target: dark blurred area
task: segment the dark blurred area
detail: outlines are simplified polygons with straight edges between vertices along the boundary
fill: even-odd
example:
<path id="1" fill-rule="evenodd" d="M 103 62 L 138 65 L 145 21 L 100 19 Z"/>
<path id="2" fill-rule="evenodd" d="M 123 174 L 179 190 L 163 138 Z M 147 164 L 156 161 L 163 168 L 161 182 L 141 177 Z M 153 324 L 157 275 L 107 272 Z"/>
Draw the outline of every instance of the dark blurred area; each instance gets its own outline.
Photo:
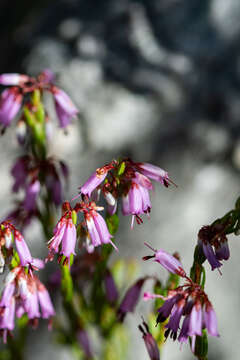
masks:
<path id="1" fill-rule="evenodd" d="M 124 0 L 120 1 L 112 0 L 99 1 L 71 0 L 11 1 L 1 0 L 0 6 L 1 20 L 1 34 L 0 39 L 1 47 L 0 72 L 25 71 L 24 60 L 33 46 L 43 37 L 51 37 L 62 41 L 72 56 L 89 57 L 97 57 L 103 67 L 106 78 L 123 84 L 134 92 L 148 93 L 161 97 L 161 91 L 156 85 L 156 76 L 168 77 L 180 87 L 187 97 L 183 111 L 184 123 L 188 116 L 202 116 L 229 127 L 233 135 L 239 127 L 232 114 L 230 98 L 238 96 L 239 86 L 239 56 L 240 52 L 239 35 L 240 31 L 238 17 L 240 12 L 238 2 L 232 0 L 226 5 L 224 1 L 194 0 L 187 2 L 183 0 L 146 0 L 138 1 Z M 79 37 L 89 35 L 94 41 L 81 49 L 75 48 Z M 104 43 L 104 52 L 101 53 L 94 42 Z M 171 55 L 175 56 L 170 62 Z"/>
<path id="2" fill-rule="evenodd" d="M 120 84 L 133 93 L 148 95 L 160 108 L 165 117 L 171 119 L 171 131 L 161 137 L 162 147 L 179 145 L 176 133 L 186 142 L 194 140 L 201 147 L 211 147 L 206 139 L 211 140 L 211 132 L 218 128 L 220 145 L 213 142 L 210 152 L 202 154 L 206 161 L 216 156 L 225 157 L 231 155 L 234 150 L 233 144 L 237 141 L 239 130 L 240 103 L 238 99 L 239 89 L 240 64 L 239 25 L 240 7 L 237 1 L 197 0 L 188 1 L 180 0 L 146 0 L 138 1 L 124 0 L 120 1 L 112 0 L 99 1 L 95 0 L 44 0 L 37 2 L 27 0 L 19 1 L 10 1 L 1 0 L 0 8 L 1 18 L 1 34 L 0 39 L 1 47 L 0 72 L 26 72 L 39 67 L 31 64 L 36 63 L 42 42 L 51 41 L 42 51 L 42 56 L 50 57 L 49 64 L 54 63 L 54 45 L 61 50 L 56 56 L 64 55 L 68 59 L 79 59 L 97 62 L 101 69 L 105 81 Z M 38 48 L 35 59 L 26 61 L 34 48 Z M 158 147 L 159 136 L 154 136 L 153 146 Z M 53 48 L 48 55 L 48 47 Z M 62 71 L 61 66 L 56 70 Z M 162 132 L 158 128 L 157 133 Z"/>

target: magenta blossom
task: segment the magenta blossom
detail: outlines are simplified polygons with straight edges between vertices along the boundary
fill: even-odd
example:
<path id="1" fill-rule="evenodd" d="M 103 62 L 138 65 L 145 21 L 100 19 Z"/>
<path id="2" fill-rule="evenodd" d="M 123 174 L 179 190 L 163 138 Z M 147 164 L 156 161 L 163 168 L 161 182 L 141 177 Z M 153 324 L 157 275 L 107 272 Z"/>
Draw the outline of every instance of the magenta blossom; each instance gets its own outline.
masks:
<path id="1" fill-rule="evenodd" d="M 147 256 L 143 258 L 143 260 L 147 260 L 151 258 L 154 258 L 154 262 L 155 261 L 159 263 L 166 269 L 170 272 L 178 275 L 185 278 L 186 274 L 182 265 L 179 260 L 162 249 L 158 250 L 153 249 L 149 244 L 145 242 L 144 244 L 152 250 L 154 251 L 155 255 Z"/>
<path id="2" fill-rule="evenodd" d="M 133 284 L 127 291 L 121 303 L 120 304 L 118 311 L 118 320 L 123 321 L 125 317 L 128 312 L 133 312 L 136 306 L 139 299 L 143 284 L 147 278 L 146 277 L 140 279 Z"/>
<path id="3" fill-rule="evenodd" d="M 6 340 L 8 332 L 14 330 L 14 321 L 15 315 L 20 318 L 25 312 L 34 325 L 37 319 L 41 317 L 49 320 L 55 313 L 50 297 L 45 287 L 33 273 L 26 273 L 24 267 L 19 266 L 12 269 L 6 278 L 5 285 L 0 302 L 0 329 L 2 329 L 4 338 Z"/>
<path id="4" fill-rule="evenodd" d="M 230 253 L 228 245 L 228 241 L 224 231 L 225 228 L 223 224 L 217 224 L 209 226 L 203 226 L 200 230 L 198 234 L 198 244 L 200 251 L 204 254 L 208 261 L 213 271 L 216 268 L 220 268 L 222 265 L 222 260 L 226 260 L 230 257 Z"/>
<path id="5" fill-rule="evenodd" d="M 92 210 L 89 212 L 84 214 L 87 227 L 91 240 L 93 246 L 96 247 L 100 245 L 109 243 L 117 250 L 118 250 L 116 246 L 111 240 L 112 236 L 109 232 L 105 221 L 103 217 L 98 213 L 94 210 Z"/>
<path id="6" fill-rule="evenodd" d="M 108 269 L 104 277 L 104 282 L 106 294 L 106 297 L 109 303 L 111 303 L 111 304 L 116 302 L 118 298 L 118 291 L 113 277 L 110 271 Z"/>
<path id="7" fill-rule="evenodd" d="M 20 74 L 12 73 L 14 74 L 4 74 L 0 75 L 0 84 L 13 87 L 4 90 L 1 96 L 0 105 L 0 122 L 5 126 L 9 126 L 14 117 L 16 116 L 21 107 L 23 101 L 23 97 L 33 93 L 36 90 L 52 92 L 55 102 L 56 112 L 59 119 L 60 127 L 65 128 L 70 123 L 71 119 L 77 115 L 78 111 L 77 109 L 69 97 L 65 92 L 54 85 L 55 77 L 51 70 L 46 69 L 35 78 Z"/>
<path id="8" fill-rule="evenodd" d="M 54 86 L 51 91 L 52 91 L 54 97 L 55 103 L 56 112 L 59 120 L 60 127 L 65 128 L 70 122 L 72 118 L 76 117 L 78 110 L 69 97 L 64 91 Z"/>
<path id="9" fill-rule="evenodd" d="M 159 167 L 148 163 L 136 163 L 136 164 L 138 167 L 140 172 L 147 177 L 161 183 L 162 184 L 167 187 L 169 186 L 171 181 L 167 172 Z"/>
<path id="10" fill-rule="evenodd" d="M 132 215 L 132 222 L 131 227 L 133 227 L 133 223 L 136 216 L 137 222 L 137 223 L 141 223 L 142 221 L 139 215 L 146 213 L 146 214 L 150 213 L 151 208 L 151 204 L 148 190 L 142 186 L 136 183 L 132 182 L 130 189 L 127 195 L 123 195 L 122 200 L 122 211 L 123 215 Z"/>
<path id="11" fill-rule="evenodd" d="M 20 84 L 28 81 L 28 76 L 22 74 L 12 73 L 6 73 L 1 75 L 0 76 L 0 84 L 3 85 L 9 86 L 13 85 L 15 86 L 20 85 Z"/>
<path id="12" fill-rule="evenodd" d="M 15 243 L 17 254 L 18 254 L 21 266 L 25 267 L 25 266 L 30 268 L 30 270 L 35 269 L 35 270 L 43 268 L 44 264 L 42 260 L 34 258 L 33 258 L 27 245 L 22 234 L 9 222 L 5 221 L 0 224 L 2 228 L 1 231 L 1 236 L 3 236 L 4 242 L 2 242 L 1 246 L 4 246 L 8 250 L 12 249 L 14 243 Z M 5 256 L 9 257 L 12 256 L 12 251 L 8 252 L 4 251 Z"/>
<path id="13" fill-rule="evenodd" d="M 216 315 L 206 294 L 199 285 L 194 283 L 189 279 L 187 277 L 187 282 L 182 286 L 180 286 L 173 290 L 170 290 L 164 303 L 158 310 L 157 323 L 164 322 L 169 318 L 168 322 L 165 326 L 166 329 L 165 334 L 166 339 L 169 335 L 175 341 L 178 337 L 179 342 L 187 343 L 188 337 L 192 337 L 193 345 L 196 336 L 202 336 L 202 329 L 207 328 L 209 334 L 213 336 L 218 336 Z M 184 317 L 183 321 L 180 320 Z M 193 350 L 194 352 L 194 345 Z"/>
<path id="14" fill-rule="evenodd" d="M 50 240 L 48 243 L 49 254 L 47 259 L 52 261 L 54 254 L 59 252 L 59 253 L 66 257 L 65 262 L 65 263 L 69 263 L 69 261 L 71 254 L 75 254 L 76 234 L 76 228 L 72 220 L 71 215 L 70 213 L 66 213 L 60 220 L 57 224 L 54 231 L 54 235 Z"/>
<path id="15" fill-rule="evenodd" d="M 16 87 L 12 87 L 14 88 L 4 90 L 2 94 L 1 93 L 0 104 L 0 123 L 1 123 L 5 126 L 9 126 L 14 118 L 17 114 L 21 107 L 23 97 Z"/>
<path id="16" fill-rule="evenodd" d="M 101 191 L 107 203 L 109 215 L 113 215 L 117 210 L 118 199 L 122 199 L 122 211 L 123 215 L 132 215 L 132 222 L 131 226 L 133 227 L 134 220 L 135 218 L 138 224 L 143 222 L 140 216 L 143 214 L 149 214 L 151 209 L 151 204 L 149 191 L 153 189 L 153 186 L 150 178 L 168 187 L 172 181 L 170 180 L 167 172 L 153 165 L 141 163 L 136 163 L 128 158 L 126 159 L 114 160 L 110 163 L 96 170 L 84 184 L 84 185 L 80 187 L 80 194 L 96 200 L 94 195 L 98 194 L 98 199 Z"/>
<path id="17" fill-rule="evenodd" d="M 140 324 L 138 327 L 140 331 L 141 331 L 143 335 L 142 337 L 144 341 L 147 351 L 151 360 L 160 360 L 160 356 L 158 346 L 156 341 L 153 337 L 149 330 L 149 328 L 146 322 L 144 320 L 141 326 Z"/>
<path id="18" fill-rule="evenodd" d="M 39 193 L 41 188 L 40 183 L 38 180 L 34 180 L 29 184 L 28 184 L 26 188 L 26 192 L 25 199 L 23 204 L 24 208 L 28 211 L 31 211 L 36 209 L 36 203 L 37 197 Z"/>

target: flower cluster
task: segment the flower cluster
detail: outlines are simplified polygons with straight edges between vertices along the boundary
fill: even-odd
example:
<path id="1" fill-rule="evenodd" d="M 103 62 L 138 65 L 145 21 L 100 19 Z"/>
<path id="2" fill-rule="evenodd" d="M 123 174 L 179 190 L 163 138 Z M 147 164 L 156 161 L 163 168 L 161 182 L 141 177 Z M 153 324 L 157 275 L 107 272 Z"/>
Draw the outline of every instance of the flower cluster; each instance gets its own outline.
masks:
<path id="1" fill-rule="evenodd" d="M 2 330 L 4 342 L 6 342 L 8 332 L 11 332 L 14 328 L 14 322 L 15 314 L 19 319 L 25 312 L 33 326 L 37 326 L 38 318 L 50 319 L 55 313 L 49 294 L 45 286 L 40 281 L 37 276 L 31 272 L 26 272 L 24 267 L 20 266 L 17 266 L 10 271 L 6 278 L 4 290 L 3 290 L 0 302 L 0 329 Z M 39 305 L 41 309 L 41 313 L 40 314 Z"/>
<path id="2" fill-rule="evenodd" d="M 54 99 L 56 112 L 59 120 L 60 127 L 65 128 L 70 123 L 71 119 L 77 115 L 78 111 L 77 109 L 69 97 L 65 92 L 54 85 L 55 76 L 50 70 L 45 70 L 35 78 L 20 74 L 4 74 L 0 75 L 0 85 L 11 86 L 11 87 L 4 90 L 1 95 L 0 102 L 0 122 L 5 127 L 9 126 L 22 107 L 23 103 L 27 101 L 27 95 L 33 93 L 34 90 L 46 91 L 52 93 Z"/>
<path id="3" fill-rule="evenodd" d="M 192 338 L 192 348 L 194 352 L 196 335 L 202 336 L 202 329 L 206 328 L 211 336 L 218 336 L 217 323 L 216 315 L 212 306 L 206 294 L 200 285 L 195 283 L 187 276 L 180 263 L 175 257 L 162 250 L 158 251 L 154 250 L 155 254 L 154 256 L 148 256 L 143 259 L 146 260 L 152 257 L 169 271 L 183 277 L 186 281 L 184 285 L 180 286 L 173 290 L 169 290 L 166 298 L 160 295 L 145 293 L 143 298 L 146 300 L 158 297 L 162 298 L 166 301 L 158 310 L 157 323 L 164 322 L 169 318 L 168 322 L 165 326 L 166 329 L 165 334 L 166 339 L 169 335 L 174 340 L 178 339 L 179 342 L 187 342 L 189 336 Z"/>
<path id="4" fill-rule="evenodd" d="M 77 213 L 83 213 L 83 220 L 78 224 L 78 228 L 81 240 L 86 248 L 88 252 L 92 252 L 94 248 L 104 244 L 110 243 L 117 251 L 117 248 L 111 240 L 112 236 L 109 232 L 104 218 L 97 212 L 104 208 L 96 206 L 95 202 L 86 200 L 76 204 L 74 208 L 72 209 L 69 203 L 65 202 L 63 205 L 63 214 L 56 226 L 54 230 L 54 235 L 50 240 L 48 244 L 49 254 L 47 259 L 52 260 L 55 252 L 56 253 L 60 252 L 59 262 L 60 260 L 61 262 L 64 255 L 63 263 L 65 264 L 69 263 L 71 254 L 75 255 L 75 247 L 77 235 L 76 231 Z"/>
<path id="5" fill-rule="evenodd" d="M 29 155 L 25 155 L 18 158 L 15 163 L 11 170 L 11 173 L 14 179 L 13 189 L 12 187 L 13 192 L 17 192 L 22 188 L 25 192 L 25 198 L 23 202 L 23 208 L 27 211 L 34 211 L 36 208 L 36 200 L 38 195 L 40 191 L 40 183 L 39 179 L 41 178 L 49 193 L 51 197 L 52 202 L 57 206 L 61 204 L 62 200 L 62 186 L 61 179 L 62 175 L 67 181 L 68 174 L 68 170 L 66 165 L 64 162 L 55 160 L 54 158 L 49 158 L 42 160 L 38 160 L 33 157 Z"/>
<path id="6" fill-rule="evenodd" d="M 211 266 L 212 270 L 213 270 L 222 266 L 221 260 L 228 260 L 230 254 L 229 250 L 228 241 L 224 231 L 225 231 L 225 226 L 222 224 L 214 224 L 216 225 L 203 226 L 200 230 L 198 234 L 198 245 L 201 250 Z"/>
<path id="7" fill-rule="evenodd" d="M 141 214 L 149 214 L 151 210 L 151 204 L 149 194 L 149 190 L 153 190 L 153 186 L 150 180 L 151 179 L 156 181 L 167 187 L 169 186 L 172 181 L 170 180 L 167 172 L 158 167 L 148 163 L 136 163 L 127 157 L 127 159 L 115 160 L 108 164 L 102 167 L 97 169 L 80 189 L 80 195 L 90 197 L 98 201 L 101 191 L 108 205 L 108 214 L 113 215 L 117 209 L 117 201 L 120 197 L 122 201 L 122 211 L 123 215 L 132 215 L 132 227 L 135 217 L 137 222 L 138 223 L 142 223 Z"/>
<path id="8" fill-rule="evenodd" d="M 27 245 L 22 234 L 16 229 L 14 225 L 7 221 L 1 222 L 0 237 L 0 256 L 1 272 L 3 271 L 6 260 L 9 262 L 14 254 L 13 244 L 15 243 L 16 250 L 21 266 L 26 267 L 30 269 L 39 269 L 43 268 L 44 264 L 40 259 L 33 258 Z"/>

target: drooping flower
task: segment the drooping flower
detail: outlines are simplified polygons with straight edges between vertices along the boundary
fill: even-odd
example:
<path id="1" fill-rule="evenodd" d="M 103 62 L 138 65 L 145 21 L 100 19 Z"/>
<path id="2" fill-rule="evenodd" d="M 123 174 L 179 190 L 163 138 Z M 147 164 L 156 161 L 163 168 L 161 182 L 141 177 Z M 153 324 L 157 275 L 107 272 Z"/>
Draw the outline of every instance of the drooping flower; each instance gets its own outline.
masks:
<path id="1" fill-rule="evenodd" d="M 9 126 L 14 118 L 17 114 L 19 111 L 21 107 L 23 97 L 16 87 L 12 87 L 14 88 L 7 89 L 2 92 L 0 100 L 0 123 L 1 123 L 5 126 Z"/>
<path id="2" fill-rule="evenodd" d="M 25 197 L 23 205 L 24 207 L 27 211 L 31 211 L 35 209 L 36 207 L 36 200 L 41 188 L 40 183 L 39 181 L 35 179 L 31 183 L 27 185 Z"/>
<path id="3" fill-rule="evenodd" d="M 9 274 L 7 275 L 4 288 L 1 296 L 0 305 L 0 327 L 3 331 L 4 340 L 6 341 L 8 332 L 14 330 L 14 321 L 15 315 L 20 318 L 25 312 L 34 325 L 35 325 L 38 318 L 50 319 L 51 317 L 55 315 L 55 311 L 48 293 L 45 287 L 36 276 L 36 275 L 31 272 L 26 273 L 24 268 L 21 265 L 11 270 Z"/>
<path id="4" fill-rule="evenodd" d="M 140 324 L 138 327 L 140 331 L 141 331 L 143 335 L 142 337 L 144 341 L 147 351 L 151 360 L 160 360 L 160 355 L 158 346 L 156 341 L 150 332 L 147 324 L 144 320 L 141 326 Z"/>
<path id="5" fill-rule="evenodd" d="M 21 187 L 24 187 L 27 179 L 28 173 L 29 168 L 30 158 L 29 156 L 22 156 L 17 159 L 14 165 L 11 170 L 11 173 L 14 178 L 15 181 L 12 189 L 14 192 L 18 192 Z"/>
<path id="6" fill-rule="evenodd" d="M 155 254 L 150 256 L 145 256 L 142 260 L 147 260 L 153 258 L 154 260 L 155 261 L 159 263 L 166 269 L 170 272 L 178 275 L 182 277 L 186 277 L 186 274 L 181 263 L 180 262 L 176 257 L 171 255 L 162 249 L 158 250 L 153 249 L 149 244 L 145 242 L 145 245 L 155 252 Z"/>
<path id="7" fill-rule="evenodd" d="M 3 246 L 5 247 L 4 255 L 10 260 L 13 254 L 12 248 L 14 243 L 15 243 L 17 254 L 18 254 L 21 266 L 27 267 L 31 270 L 34 269 L 34 270 L 43 268 L 44 264 L 42 260 L 33 258 L 31 254 L 27 244 L 24 239 L 23 235 L 17 230 L 13 224 L 8 221 L 3 221 L 1 224 L 0 235 L 1 240 L 0 251 Z"/>
<path id="8" fill-rule="evenodd" d="M 89 337 L 87 331 L 85 329 L 81 329 L 77 331 L 76 337 L 84 352 L 87 358 L 89 358 L 89 359 L 93 357 L 93 353 L 91 347 Z"/>
<path id="9" fill-rule="evenodd" d="M 151 164 L 149 163 L 136 163 L 136 164 L 138 167 L 140 172 L 147 177 L 161 183 L 162 184 L 167 187 L 169 186 L 171 181 L 167 172 L 159 167 Z"/>
<path id="10" fill-rule="evenodd" d="M 146 242 L 145 244 L 156 253 L 154 256 L 147 256 L 143 258 L 144 261 L 154 257 L 154 261 L 158 262 L 169 271 L 182 277 L 185 279 L 184 285 L 176 287 L 173 291 L 172 289 L 168 291 L 168 297 L 163 297 L 162 295 L 146 293 L 144 297 L 145 300 L 153 299 L 157 297 L 161 298 L 166 301 L 158 310 L 157 323 L 164 322 L 169 318 L 169 319 L 166 325 L 165 338 L 169 336 L 174 340 L 178 339 L 181 342 L 187 342 L 189 336 L 192 338 L 192 351 L 194 352 L 196 336 L 202 336 L 202 330 L 206 328 L 211 336 L 218 336 L 216 315 L 210 302 L 207 295 L 199 284 L 193 282 L 186 274 L 179 260 L 162 250 L 156 251 L 158 250 L 152 249 Z"/>
<path id="11" fill-rule="evenodd" d="M 150 164 L 140 163 L 136 163 L 127 157 L 126 159 L 114 160 L 110 163 L 96 170 L 84 184 L 80 188 L 80 195 L 94 198 L 97 190 L 98 198 L 101 191 L 107 203 L 109 215 L 113 215 L 117 210 L 118 199 L 122 199 L 122 211 L 123 215 L 132 215 L 132 227 L 135 217 L 138 224 L 143 222 L 140 215 L 145 214 L 149 214 L 151 209 L 151 205 L 149 193 L 153 188 L 150 178 L 168 187 L 172 183 L 166 171 Z"/>
<path id="12" fill-rule="evenodd" d="M 157 323 L 165 321 L 169 316 L 169 321 L 165 326 L 166 330 L 165 335 L 166 339 L 169 335 L 174 341 L 177 337 L 180 342 L 187 342 L 188 337 L 195 338 L 196 335 L 201 336 L 202 334 L 202 329 L 207 328 L 209 334 L 213 336 L 218 336 L 216 316 L 211 304 L 206 294 L 198 284 L 189 281 L 184 286 L 180 286 L 174 290 L 170 290 L 166 301 L 158 310 L 159 313 L 157 319 Z M 182 316 L 184 319 L 181 326 L 180 323 Z M 179 327 L 181 332 L 178 334 Z"/>
<path id="13" fill-rule="evenodd" d="M 123 321 L 125 317 L 128 312 L 132 312 L 134 311 L 140 296 L 141 290 L 144 283 L 147 278 L 146 277 L 140 279 L 133 284 L 127 291 L 121 303 L 120 304 L 118 311 L 118 317 L 119 321 Z"/>
<path id="14" fill-rule="evenodd" d="M 94 210 L 92 210 L 89 212 L 84 214 L 87 227 L 91 240 L 93 246 L 96 247 L 100 245 L 109 243 L 117 250 L 118 250 L 116 246 L 111 240 L 112 236 L 109 232 L 105 221 L 103 217 L 98 213 Z"/>
<path id="15" fill-rule="evenodd" d="M 54 231 L 54 235 L 50 240 L 48 243 L 48 247 L 49 251 L 48 260 L 52 260 L 54 255 L 54 253 L 59 253 L 66 257 L 65 262 L 65 263 L 69 263 L 69 261 L 71 254 L 75 254 L 76 234 L 76 229 L 75 225 L 74 225 L 71 217 L 71 213 L 66 213 L 60 220 L 57 224 Z"/>
<path id="16" fill-rule="evenodd" d="M 52 92 L 54 97 L 55 103 L 56 112 L 58 117 L 60 126 L 61 128 L 65 128 L 70 122 L 72 118 L 76 117 L 78 110 L 69 97 L 64 91 L 55 86 L 51 88 L 51 92 Z"/>
<path id="17" fill-rule="evenodd" d="M 55 76 L 51 70 L 45 69 L 35 78 L 20 74 L 12 73 L 14 74 L 4 74 L 0 75 L 0 85 L 13 86 L 3 91 L 0 102 L 0 122 L 5 126 L 9 126 L 14 117 L 16 116 L 21 107 L 22 101 L 25 96 L 32 93 L 36 90 L 52 92 L 55 102 L 56 112 L 59 119 L 60 127 L 65 128 L 70 122 L 73 117 L 79 112 L 69 97 L 65 92 L 54 85 L 55 80 Z"/>
<path id="18" fill-rule="evenodd" d="M 198 236 L 198 245 L 200 250 L 204 254 L 211 266 L 212 270 L 216 268 L 220 268 L 222 265 L 222 260 L 228 260 L 230 255 L 227 238 L 224 231 L 226 227 L 222 224 L 214 224 L 216 225 L 204 226 L 199 230 Z"/>
<path id="19" fill-rule="evenodd" d="M 14 233 L 15 242 L 18 255 L 19 255 L 21 265 L 24 266 L 26 266 L 32 263 L 33 259 L 31 255 L 30 251 L 22 235 L 19 231 L 15 230 Z"/>
<path id="20" fill-rule="evenodd" d="M 108 269 L 104 277 L 104 282 L 106 294 L 106 297 L 109 303 L 111 303 L 111 304 L 117 301 L 118 297 L 118 291 L 113 277 L 110 271 Z"/>

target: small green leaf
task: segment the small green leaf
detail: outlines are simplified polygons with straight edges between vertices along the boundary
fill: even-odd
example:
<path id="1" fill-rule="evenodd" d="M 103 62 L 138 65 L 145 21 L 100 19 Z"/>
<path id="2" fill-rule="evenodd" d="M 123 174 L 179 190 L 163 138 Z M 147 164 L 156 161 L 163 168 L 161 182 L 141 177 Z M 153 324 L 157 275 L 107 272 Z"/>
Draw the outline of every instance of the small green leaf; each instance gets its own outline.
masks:
<path id="1" fill-rule="evenodd" d="M 108 229 L 111 235 L 115 235 L 118 229 L 119 223 L 119 218 L 117 214 L 111 215 L 107 214 L 106 218 L 106 222 L 108 227 Z"/>
<path id="2" fill-rule="evenodd" d="M 126 165 L 124 161 L 122 162 L 121 163 L 118 169 L 118 176 L 120 176 L 124 174 Z"/>
<path id="3" fill-rule="evenodd" d="M 72 216 L 72 220 L 74 225 L 78 224 L 77 223 L 77 215 L 76 211 L 73 210 L 71 214 Z"/>

